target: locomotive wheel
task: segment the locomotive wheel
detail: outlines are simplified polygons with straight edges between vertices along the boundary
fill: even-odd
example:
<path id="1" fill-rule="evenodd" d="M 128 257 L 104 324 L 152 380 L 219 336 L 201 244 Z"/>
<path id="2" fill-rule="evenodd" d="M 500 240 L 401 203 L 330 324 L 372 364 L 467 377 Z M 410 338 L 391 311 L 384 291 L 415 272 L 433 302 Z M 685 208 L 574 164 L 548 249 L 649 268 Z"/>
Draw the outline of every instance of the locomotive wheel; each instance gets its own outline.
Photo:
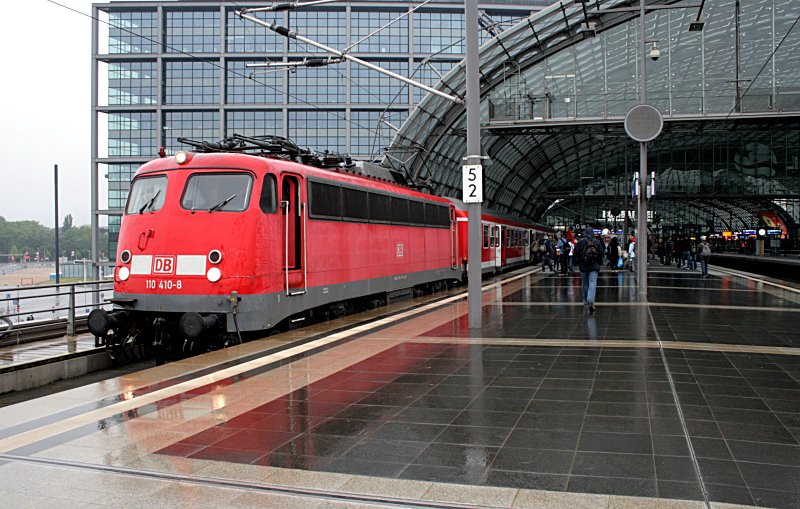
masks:
<path id="1" fill-rule="evenodd" d="M 113 365 L 119 365 L 124 357 L 124 344 L 115 340 L 109 341 L 109 338 L 106 338 L 106 353 L 111 361 Z"/>
<path id="2" fill-rule="evenodd" d="M 199 338 L 190 340 L 186 338 L 183 342 L 182 347 L 182 352 L 183 356 L 187 357 L 207 352 L 209 348 L 209 344 L 206 340 Z"/>

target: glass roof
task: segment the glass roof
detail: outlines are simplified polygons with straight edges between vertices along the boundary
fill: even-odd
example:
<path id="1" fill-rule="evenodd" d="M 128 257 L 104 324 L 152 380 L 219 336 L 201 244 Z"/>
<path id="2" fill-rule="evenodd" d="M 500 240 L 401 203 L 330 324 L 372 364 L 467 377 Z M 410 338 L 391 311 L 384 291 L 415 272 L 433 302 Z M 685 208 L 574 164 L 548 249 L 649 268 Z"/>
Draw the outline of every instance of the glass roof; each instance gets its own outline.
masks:
<path id="1" fill-rule="evenodd" d="M 657 173 L 658 193 L 655 208 L 663 224 L 736 224 L 749 228 L 764 210 L 773 211 L 792 227 L 800 221 L 800 29 L 796 0 L 738 0 L 713 0 L 706 1 L 702 13 L 703 31 L 689 31 L 689 24 L 697 15 L 697 1 L 648 0 L 644 27 L 648 53 L 655 44 L 661 53 L 657 60 L 646 59 L 647 101 L 661 111 L 666 123 L 663 133 L 649 147 L 648 167 Z M 639 167 L 637 144 L 628 139 L 623 128 L 624 115 L 640 100 L 641 44 L 638 1 L 594 0 L 586 4 L 566 0 L 544 9 L 485 43 L 480 49 L 482 152 L 490 158 L 485 164 L 485 207 L 555 225 L 567 225 L 582 217 L 607 222 L 610 208 L 632 209 L 629 198 L 631 173 Z M 438 194 L 458 197 L 461 193 L 461 163 L 466 143 L 464 106 L 429 94 L 409 117 L 386 152 L 384 163 L 406 172 L 412 180 L 430 181 Z M 465 95 L 463 61 L 446 75 L 436 88 Z"/>

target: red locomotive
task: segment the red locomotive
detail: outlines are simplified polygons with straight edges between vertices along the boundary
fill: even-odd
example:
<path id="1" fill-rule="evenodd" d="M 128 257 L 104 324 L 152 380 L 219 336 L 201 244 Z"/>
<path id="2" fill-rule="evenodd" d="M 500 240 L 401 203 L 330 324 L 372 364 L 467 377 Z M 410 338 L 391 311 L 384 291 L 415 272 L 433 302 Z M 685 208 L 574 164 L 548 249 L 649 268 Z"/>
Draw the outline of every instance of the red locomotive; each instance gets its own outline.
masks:
<path id="1" fill-rule="evenodd" d="M 200 150 L 157 159 L 142 166 L 134 176 L 121 225 L 114 279 L 114 311 L 94 310 L 89 317 L 89 328 L 113 359 L 155 347 L 157 358 L 163 359 L 241 341 L 243 333 L 273 328 L 281 322 L 342 315 L 355 306 L 375 307 L 418 290 L 438 290 L 464 278 L 466 267 L 466 212 L 461 202 L 418 192 L 393 182 L 357 173 L 348 159 L 300 150 L 291 141 L 276 137 L 250 138 L 236 135 L 219 143 L 184 141 Z M 484 216 L 483 270 L 495 270 L 528 261 L 531 235 L 544 230 L 534 224 L 489 213 Z"/>

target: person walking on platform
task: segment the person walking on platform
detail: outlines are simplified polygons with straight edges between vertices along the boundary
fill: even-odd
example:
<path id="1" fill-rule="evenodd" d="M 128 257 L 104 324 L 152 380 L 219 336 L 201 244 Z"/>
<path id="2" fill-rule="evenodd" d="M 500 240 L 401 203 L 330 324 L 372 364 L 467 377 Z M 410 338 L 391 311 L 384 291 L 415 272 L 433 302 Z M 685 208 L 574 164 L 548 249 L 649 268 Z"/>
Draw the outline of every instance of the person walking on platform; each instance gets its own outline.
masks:
<path id="1" fill-rule="evenodd" d="M 636 247 L 636 240 L 634 236 L 631 236 L 627 251 L 628 252 L 627 263 L 629 263 L 629 270 L 633 272 L 635 269 Z"/>
<path id="2" fill-rule="evenodd" d="M 689 270 L 697 270 L 697 250 L 698 248 L 694 240 L 690 237 L 688 240 L 689 245 L 688 258 L 688 264 Z"/>
<path id="3" fill-rule="evenodd" d="M 556 273 L 560 273 L 560 266 L 561 256 L 560 249 L 562 234 L 559 230 L 558 232 L 557 230 L 555 239 L 553 239 L 552 244 L 553 253 L 552 254 L 553 263 Z"/>
<path id="4" fill-rule="evenodd" d="M 682 237 L 680 247 L 681 245 L 681 261 L 682 259 L 681 268 L 684 270 L 690 270 L 690 258 L 691 242 L 688 237 Z"/>
<path id="5" fill-rule="evenodd" d="M 552 259 L 553 251 L 553 245 L 548 235 L 543 241 L 541 245 L 542 263 L 542 272 L 545 272 L 545 267 L 549 267 L 552 273 L 553 271 Z"/>
<path id="6" fill-rule="evenodd" d="M 617 272 L 622 266 L 622 255 L 621 248 L 618 241 L 616 234 L 611 239 L 608 245 L 607 256 L 610 268 L 612 272 Z"/>
<path id="7" fill-rule="evenodd" d="M 564 234 L 559 239 L 557 246 L 557 250 L 560 258 L 558 266 L 560 267 L 560 272 L 562 276 L 566 276 L 568 267 L 570 251 L 571 251 L 571 245 Z"/>
<path id="8" fill-rule="evenodd" d="M 594 313 L 595 309 L 595 301 L 597 281 L 604 256 L 604 251 L 603 243 L 594 237 L 594 231 L 592 227 L 587 227 L 584 232 L 584 236 L 577 244 L 575 251 L 581 274 L 581 279 L 583 302 L 585 306 L 587 306 L 590 313 Z"/>
<path id="9" fill-rule="evenodd" d="M 706 236 L 701 236 L 701 242 L 698 246 L 697 250 L 700 257 L 702 274 L 702 277 L 707 278 L 709 277 L 708 270 L 708 264 L 711 254 L 711 246 L 707 240 Z"/>
<path id="10" fill-rule="evenodd" d="M 574 255 L 576 244 L 575 238 L 573 237 L 568 240 L 570 248 L 568 258 L 568 267 L 569 275 L 574 275 Z"/>

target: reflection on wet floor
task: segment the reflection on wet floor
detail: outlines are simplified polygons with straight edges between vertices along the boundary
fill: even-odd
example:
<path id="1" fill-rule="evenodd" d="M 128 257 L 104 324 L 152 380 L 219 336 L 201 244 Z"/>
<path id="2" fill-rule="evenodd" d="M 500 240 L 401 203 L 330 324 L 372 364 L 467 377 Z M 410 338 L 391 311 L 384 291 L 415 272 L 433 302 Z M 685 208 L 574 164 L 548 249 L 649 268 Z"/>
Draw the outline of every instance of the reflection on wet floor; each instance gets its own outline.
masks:
<path id="1" fill-rule="evenodd" d="M 157 452 L 194 458 L 303 469 L 494 486 L 691 499 L 703 498 L 659 350 L 655 349 L 593 348 L 556 348 L 405 343 Z M 797 404 L 800 391 L 800 357 L 677 351 L 666 351 L 668 363 L 706 486 L 713 500 L 749 504 L 789 501 L 800 487 L 800 423 Z"/>
<path id="2" fill-rule="evenodd" d="M 13 453 L 48 458 L 80 458 L 91 464 L 252 476 L 263 480 L 262 470 L 287 472 L 285 479 L 305 473 L 323 476 L 333 472 L 381 478 L 384 482 L 410 480 L 567 493 L 638 496 L 628 502 L 641 507 L 654 497 L 719 502 L 797 508 L 800 497 L 800 351 L 789 328 L 800 307 L 792 305 L 798 295 L 787 290 L 758 288 L 752 281 L 723 277 L 703 278 L 675 271 L 651 274 L 651 295 L 660 299 L 647 305 L 636 301 L 632 273 L 602 274 L 596 314 L 588 314 L 581 305 L 579 278 L 532 275 L 484 293 L 483 329 L 469 331 L 464 302 L 445 303 L 356 334 L 357 338 L 292 362 L 270 360 L 252 344 L 238 361 L 226 356 L 233 351 L 212 353 L 192 371 L 177 372 L 130 388 L 131 397 L 97 399 L 123 405 L 123 412 L 102 404 L 103 421 L 51 434 Z M 707 301 L 690 296 L 699 292 L 709 296 Z"/>

